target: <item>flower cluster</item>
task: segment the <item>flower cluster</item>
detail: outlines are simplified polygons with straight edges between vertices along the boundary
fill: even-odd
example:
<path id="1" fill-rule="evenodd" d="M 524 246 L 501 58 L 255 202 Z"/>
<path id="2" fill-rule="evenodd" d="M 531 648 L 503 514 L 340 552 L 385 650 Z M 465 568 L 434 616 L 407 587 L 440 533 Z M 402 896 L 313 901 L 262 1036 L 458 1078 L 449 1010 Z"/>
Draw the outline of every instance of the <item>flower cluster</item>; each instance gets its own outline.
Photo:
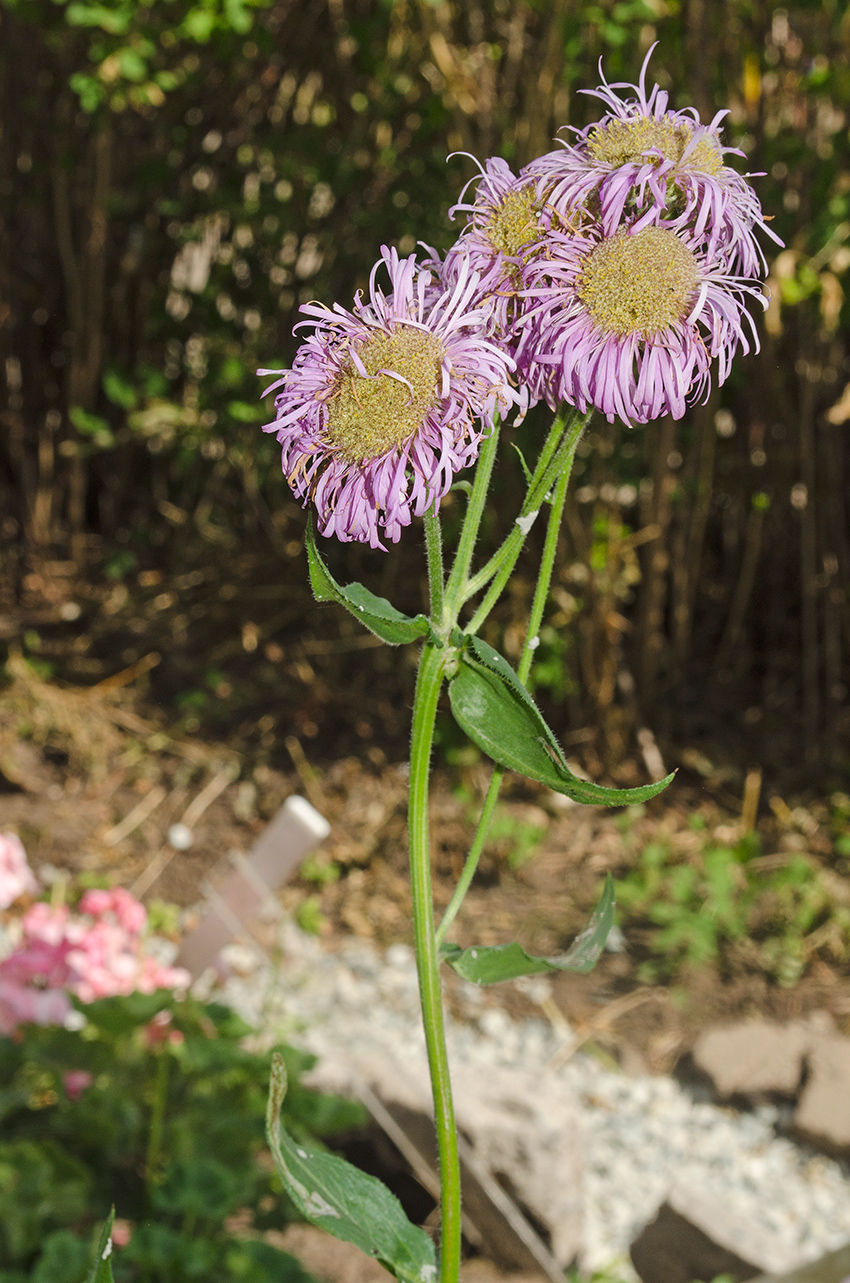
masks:
<path id="1" fill-rule="evenodd" d="M 191 979 L 185 970 L 163 965 L 146 950 L 144 934 L 148 918 L 144 906 L 126 890 L 118 888 L 110 890 L 89 890 L 84 893 L 75 914 L 65 905 L 54 906 L 38 900 L 22 915 L 20 940 L 12 953 L 0 962 L 0 1034 L 11 1034 L 21 1023 L 62 1024 L 71 1009 L 70 994 L 84 1002 L 137 991 L 149 993 L 159 988 L 186 988 Z M 26 889 L 39 889 L 26 864 L 33 886 Z"/>
<path id="2" fill-rule="evenodd" d="M 277 372 L 276 419 L 264 429 L 278 434 L 284 472 L 297 496 L 316 505 L 321 533 L 382 547 L 381 535 L 395 541 L 412 517 L 437 508 L 456 471 L 472 463 L 496 413 L 544 399 L 554 408 L 560 401 L 639 424 L 667 413 L 681 418 L 688 402 L 708 392 L 713 364 L 721 384 L 737 351 L 758 350 L 758 335 L 746 302 L 767 305 L 760 279 L 767 267 L 755 233 L 771 235 L 749 181 L 726 163 L 734 149 L 721 145 L 722 111 L 704 126 L 695 111 L 673 111 L 658 84 L 646 91 L 649 51 L 637 85 L 603 83 L 594 93 L 606 107 L 602 117 L 514 175 L 504 159 L 488 158 L 475 181 L 474 200 L 466 201 L 468 184 L 453 211 L 467 221 L 443 260 L 432 250 L 423 265 L 385 248 L 371 277 L 368 303 L 357 298 L 352 312 L 311 303 L 301 307 L 314 331 L 300 348 L 291 370 Z M 376 284 L 376 271 L 385 267 L 392 291 L 386 296 Z"/>

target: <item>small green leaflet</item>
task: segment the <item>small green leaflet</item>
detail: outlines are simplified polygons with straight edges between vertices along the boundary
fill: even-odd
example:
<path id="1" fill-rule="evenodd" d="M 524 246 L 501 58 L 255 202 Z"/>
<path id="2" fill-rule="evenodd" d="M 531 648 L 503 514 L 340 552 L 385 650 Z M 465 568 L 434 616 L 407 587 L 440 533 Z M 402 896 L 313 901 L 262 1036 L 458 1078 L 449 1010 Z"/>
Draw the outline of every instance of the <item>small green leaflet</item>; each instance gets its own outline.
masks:
<path id="1" fill-rule="evenodd" d="M 387 600 L 376 595 L 359 583 L 353 583 L 344 588 L 335 581 L 321 557 L 316 544 L 312 515 L 307 524 L 306 543 L 310 581 L 315 598 L 319 601 L 333 601 L 343 606 L 370 631 L 391 646 L 412 642 L 426 635 L 430 626 L 426 615 L 408 616 L 399 611 Z"/>
<path id="2" fill-rule="evenodd" d="M 455 719 L 468 736 L 498 764 L 538 781 L 580 803 L 618 806 L 646 801 L 655 796 L 671 782 L 673 774 L 650 785 L 622 790 L 603 787 L 579 779 L 570 771 L 558 742 L 514 671 L 502 656 L 478 637 L 472 636 L 460 657 L 460 667 L 449 686 L 450 703 Z"/>
<path id="3" fill-rule="evenodd" d="M 613 923 L 615 898 L 613 880 L 608 873 L 601 898 L 585 929 L 575 940 L 566 954 L 551 958 L 530 955 L 516 942 L 499 946 L 476 946 L 464 949 L 455 944 L 443 944 L 440 957 L 458 974 L 464 979 L 480 985 L 492 984 L 524 976 L 555 971 L 570 971 L 584 974 L 592 970 L 600 955 Z"/>
<path id="4" fill-rule="evenodd" d="M 113 1276 L 111 1258 L 113 1249 L 112 1238 L 112 1228 L 115 1215 L 115 1210 L 113 1206 L 103 1227 L 98 1244 L 95 1262 L 91 1271 L 85 1283 L 113 1283 Z"/>
<path id="5" fill-rule="evenodd" d="M 302 1215 L 340 1240 L 352 1243 L 377 1260 L 401 1283 L 435 1283 L 437 1271 L 434 1244 L 427 1234 L 408 1220 L 398 1200 L 379 1180 L 361 1171 L 337 1156 L 294 1141 L 280 1125 L 280 1113 L 286 1090 L 286 1072 L 281 1055 L 275 1053 L 272 1066 L 267 1117 L 267 1135 L 277 1172 L 288 1194 Z"/>

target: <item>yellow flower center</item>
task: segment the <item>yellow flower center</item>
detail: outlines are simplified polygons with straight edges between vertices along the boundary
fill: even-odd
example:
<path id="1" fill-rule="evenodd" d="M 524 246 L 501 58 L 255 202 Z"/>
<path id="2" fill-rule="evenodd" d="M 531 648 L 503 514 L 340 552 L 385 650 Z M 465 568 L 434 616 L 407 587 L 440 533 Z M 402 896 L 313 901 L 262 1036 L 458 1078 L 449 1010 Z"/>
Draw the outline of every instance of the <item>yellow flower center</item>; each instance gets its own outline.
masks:
<path id="1" fill-rule="evenodd" d="M 431 332 L 401 325 L 389 333 L 377 331 L 357 348 L 357 354 L 370 377 L 363 377 L 352 362 L 343 373 L 328 404 L 327 439 L 345 461 L 357 464 L 376 458 L 407 441 L 421 425 L 426 412 L 438 403 L 437 389 L 445 348 L 440 339 Z M 400 378 L 379 371 L 391 371 Z"/>
<path id="2" fill-rule="evenodd" d="M 539 237 L 540 232 L 534 186 L 530 185 L 508 194 L 498 207 L 494 209 L 484 228 L 484 233 L 495 249 L 512 258 L 518 257 L 524 248 Z"/>
<path id="3" fill-rule="evenodd" d="M 688 313 L 698 281 L 697 260 L 689 248 L 671 231 L 651 226 L 633 235 L 623 232 L 601 242 L 587 257 L 578 280 L 578 293 L 593 319 L 603 331 L 619 334 L 653 334 L 683 319 Z"/>
<path id="4" fill-rule="evenodd" d="M 680 165 L 685 150 L 693 137 L 693 128 L 683 121 L 676 122 L 665 118 L 658 120 L 643 117 L 631 120 L 615 120 L 603 127 L 595 128 L 588 140 L 588 149 L 595 160 L 616 166 L 641 160 L 650 148 L 658 149 L 665 159 Z M 715 176 L 719 175 L 724 165 L 719 145 L 711 135 L 705 134 L 699 140 L 687 160 L 688 167 Z"/>

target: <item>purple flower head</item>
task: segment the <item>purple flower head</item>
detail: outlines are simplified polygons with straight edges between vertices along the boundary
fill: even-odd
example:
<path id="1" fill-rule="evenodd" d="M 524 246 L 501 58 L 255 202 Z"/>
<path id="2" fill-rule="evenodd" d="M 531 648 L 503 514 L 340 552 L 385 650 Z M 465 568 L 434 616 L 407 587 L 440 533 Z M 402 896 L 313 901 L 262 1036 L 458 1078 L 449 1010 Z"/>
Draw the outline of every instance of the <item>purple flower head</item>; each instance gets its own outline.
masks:
<path id="1" fill-rule="evenodd" d="M 711 360 L 718 361 L 717 380 L 722 385 L 736 350 L 759 350 L 755 326 L 744 305 L 747 295 L 767 304 L 758 284 L 730 274 L 725 254 L 710 239 L 652 224 L 638 228 L 622 227 L 607 237 L 598 225 L 569 236 L 553 233 L 547 240 L 547 253 L 528 264 L 524 273 L 530 308 L 524 320 L 518 361 L 529 369 L 533 395 L 544 396 L 552 407 L 563 399 L 583 410 L 593 406 L 608 417 L 641 424 L 668 412 L 680 419 L 688 401 L 709 390 Z"/>
<path id="2" fill-rule="evenodd" d="M 782 244 L 766 225 L 757 196 L 745 178 L 724 162 L 727 154 L 744 155 L 740 150 L 721 145 L 721 122 L 728 112 L 720 110 L 708 125 L 701 125 L 696 109 L 668 110 L 668 94 L 656 84 L 648 94 L 645 75 L 654 44 L 644 60 L 638 84 L 603 82 L 596 91 L 584 91 L 600 99 L 608 109 L 599 121 L 576 133 L 574 143 L 561 142 L 562 150 L 546 154 L 527 168 L 540 177 L 550 201 L 560 210 L 588 206 L 597 209 L 605 236 L 612 236 L 625 217 L 636 231 L 653 224 L 709 238 L 710 252 L 724 255 L 729 273 L 754 276 L 766 267 L 764 255 L 754 236 L 756 228 Z M 617 90 L 631 90 L 634 97 L 620 98 Z"/>
<path id="3" fill-rule="evenodd" d="M 468 263 L 459 265 L 457 279 L 433 299 L 431 273 L 416 263 L 416 255 L 401 260 L 395 250 L 382 247 L 381 258 L 371 272 L 368 303 L 356 296 L 353 311 L 311 303 L 301 307 L 314 331 L 300 346 L 291 370 L 259 372 L 277 374 L 276 419 L 263 430 L 275 433 L 282 448 L 282 467 L 296 496 L 315 504 L 320 532 L 345 541 L 358 540 L 383 549 L 382 535 L 395 542 L 413 518 L 438 507 L 456 472 L 475 461 L 482 437 L 492 426 L 494 415 L 521 401 L 508 379 L 515 363 L 488 338 L 489 312 L 476 304 L 480 280 Z M 392 292 L 385 294 L 375 280 L 381 266 L 387 270 Z"/>
<path id="4" fill-rule="evenodd" d="M 502 158 L 489 158 L 476 176 L 463 189 L 459 202 L 450 211 L 450 218 L 459 213 L 466 215 L 467 222 L 454 246 L 448 252 L 442 266 L 442 279 L 447 283 L 457 280 L 466 260 L 480 278 L 480 298 L 492 308 L 494 321 L 494 337 L 513 353 L 517 336 L 516 327 L 524 305 L 522 290 L 522 268 L 552 227 L 569 230 L 568 220 L 560 218 L 542 194 L 538 177 L 523 170 L 517 178 Z M 473 203 L 464 202 L 464 197 L 472 182 L 477 184 Z"/>

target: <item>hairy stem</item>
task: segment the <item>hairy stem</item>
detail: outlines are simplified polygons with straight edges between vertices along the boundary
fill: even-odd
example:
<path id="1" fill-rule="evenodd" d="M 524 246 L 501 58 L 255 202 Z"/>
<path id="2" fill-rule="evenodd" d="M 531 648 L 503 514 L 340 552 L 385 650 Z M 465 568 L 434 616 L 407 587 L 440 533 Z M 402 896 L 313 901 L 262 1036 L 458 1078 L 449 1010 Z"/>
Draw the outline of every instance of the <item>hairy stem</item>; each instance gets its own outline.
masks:
<path id="1" fill-rule="evenodd" d="M 441 525 L 436 512 L 432 509 L 425 514 L 424 523 L 429 584 L 431 620 L 435 627 L 439 627 L 443 621 L 444 603 L 444 578 Z"/>
<path id="2" fill-rule="evenodd" d="M 527 682 L 538 641 L 539 631 L 549 591 L 563 513 L 576 447 L 587 418 L 581 421 L 581 429 L 572 442 L 567 461 L 555 484 L 542 556 L 523 648 L 518 667 L 518 676 L 523 683 Z M 441 945 L 460 908 L 474 877 L 485 843 L 505 772 L 503 768 L 497 766 L 493 772 L 470 850 L 454 892 L 442 918 L 437 934 L 437 947 Z"/>
<path id="3" fill-rule="evenodd" d="M 447 598 L 453 608 L 456 601 L 462 602 L 464 590 L 484 509 L 497 450 L 500 432 L 500 421 L 496 417 L 491 433 L 483 442 L 468 503 L 467 510 L 447 587 Z"/>
<path id="4" fill-rule="evenodd" d="M 566 407 L 562 407 L 554 419 L 533 473 L 529 482 L 527 494 L 520 513 L 520 521 L 528 516 L 540 505 L 538 496 L 541 480 L 545 475 L 561 443 L 567 419 Z M 463 592 L 463 601 L 467 600 L 481 590 L 497 572 L 518 531 L 515 525 L 511 532 L 481 570 L 466 583 Z"/>
<path id="5" fill-rule="evenodd" d="M 441 920 L 436 939 L 438 948 L 443 942 L 459 910 L 474 877 L 483 850 L 498 797 L 505 769 L 497 766 L 493 771 L 472 844 L 454 892 Z"/>
<path id="6" fill-rule="evenodd" d="M 478 631 L 493 609 L 512 574 L 529 529 L 549 491 L 564 474 L 569 478 L 578 442 L 590 417 L 589 413 L 583 416 L 575 416 L 562 440 L 556 453 L 537 481 L 533 480 L 521 514 L 499 551 L 501 561 L 484 598 L 464 631 L 471 635 Z M 479 575 L 468 584 L 467 595 L 471 595 Z"/>
<path id="7" fill-rule="evenodd" d="M 431 1079 L 440 1167 L 442 1227 L 441 1244 L 441 1283 L 458 1283 L 461 1245 L 461 1199 L 458 1149 L 447 1054 L 439 972 L 439 957 L 435 935 L 431 875 L 428 807 L 430 760 L 436 712 L 443 678 L 444 650 L 427 641 L 420 657 L 414 701 L 411 749 L 409 803 L 409 840 L 412 901 L 417 969 L 424 1029 Z"/>

